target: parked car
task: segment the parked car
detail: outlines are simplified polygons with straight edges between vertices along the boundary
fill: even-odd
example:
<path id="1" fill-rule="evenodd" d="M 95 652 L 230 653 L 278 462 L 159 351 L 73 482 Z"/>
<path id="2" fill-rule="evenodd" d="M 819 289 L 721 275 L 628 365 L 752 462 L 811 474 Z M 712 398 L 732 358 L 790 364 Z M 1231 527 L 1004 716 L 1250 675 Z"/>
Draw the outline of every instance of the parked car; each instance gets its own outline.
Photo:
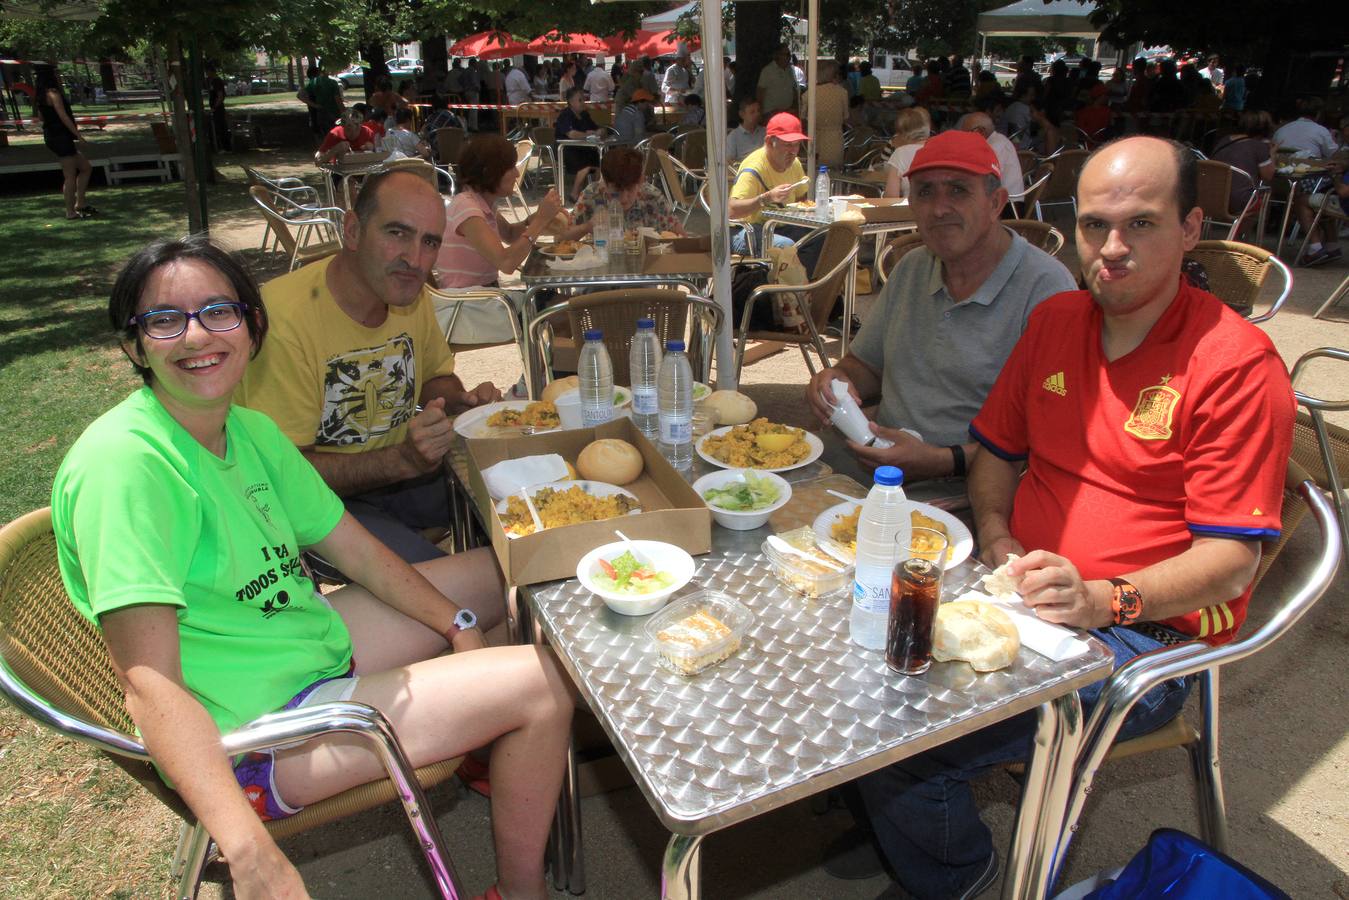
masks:
<path id="1" fill-rule="evenodd" d="M 913 65 L 902 56 L 877 51 L 871 58 L 872 74 L 877 77 L 883 90 L 903 90 L 914 73 Z"/>
<path id="2" fill-rule="evenodd" d="M 389 58 L 385 64 L 389 71 L 390 77 L 396 82 L 403 78 L 414 78 L 422 73 L 423 67 L 423 60 L 409 57 Z M 359 63 L 348 67 L 336 76 L 345 88 L 356 88 L 364 86 L 364 70 Z"/>

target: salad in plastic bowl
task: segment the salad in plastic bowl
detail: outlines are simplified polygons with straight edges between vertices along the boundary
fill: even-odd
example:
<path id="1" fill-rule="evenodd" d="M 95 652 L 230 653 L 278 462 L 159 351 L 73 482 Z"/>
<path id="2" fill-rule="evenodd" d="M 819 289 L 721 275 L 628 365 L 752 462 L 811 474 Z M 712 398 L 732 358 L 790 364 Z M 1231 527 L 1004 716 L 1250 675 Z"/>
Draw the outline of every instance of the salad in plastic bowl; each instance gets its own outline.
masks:
<path id="1" fill-rule="evenodd" d="M 587 589 L 601 597 L 609 608 L 622 615 L 645 615 L 661 608 L 673 593 L 688 584 L 696 567 L 693 558 L 679 546 L 657 541 L 635 540 L 630 542 L 620 541 L 595 548 L 585 555 L 578 564 L 577 577 Z"/>
<path id="2" fill-rule="evenodd" d="M 717 524 L 732 530 L 751 530 L 767 523 L 772 514 L 786 504 L 792 496 L 791 486 L 785 479 L 773 473 L 742 469 L 732 469 L 709 473 L 693 483 L 692 487 L 709 507 Z"/>

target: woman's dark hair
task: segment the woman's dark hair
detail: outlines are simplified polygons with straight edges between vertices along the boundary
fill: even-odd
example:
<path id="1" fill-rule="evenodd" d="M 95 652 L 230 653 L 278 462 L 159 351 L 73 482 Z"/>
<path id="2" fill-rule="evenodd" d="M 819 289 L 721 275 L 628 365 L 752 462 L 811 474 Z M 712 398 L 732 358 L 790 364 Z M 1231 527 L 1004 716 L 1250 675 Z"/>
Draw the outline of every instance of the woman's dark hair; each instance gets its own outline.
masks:
<path id="1" fill-rule="evenodd" d="M 151 277 L 161 266 L 184 260 L 197 260 L 211 265 L 229 281 L 238 299 L 245 307 L 244 321 L 252 343 L 254 357 L 260 349 L 268 329 L 268 320 L 259 289 L 254 279 L 239 259 L 214 243 L 204 234 L 193 234 L 180 239 L 167 239 L 154 242 L 132 256 L 117 275 L 109 300 L 108 311 L 112 329 L 125 341 L 134 341 L 138 352 L 143 357 L 143 336 L 139 327 L 129 322 Z M 151 370 L 136 363 L 133 358 L 132 363 L 146 384 L 150 384 Z"/>
<path id="2" fill-rule="evenodd" d="M 65 102 L 66 98 L 56 68 L 49 65 L 42 65 L 34 68 L 36 102 L 42 105 L 50 105 L 47 96 L 48 91 L 55 90 Z M 69 105 L 67 100 L 66 105 L 69 111 Z"/>
<path id="3" fill-rule="evenodd" d="M 505 174 L 517 164 L 514 146 L 504 137 L 494 133 L 484 133 L 474 136 L 464 147 L 459 163 L 462 183 L 480 193 L 489 194 L 494 192 Z"/>
<path id="4" fill-rule="evenodd" d="M 701 107 L 703 105 L 701 97 L 696 94 L 685 94 L 684 101 L 685 105 Z"/>
<path id="5" fill-rule="evenodd" d="M 413 122 L 413 112 L 411 108 L 407 107 L 401 107 L 395 111 L 395 123 L 400 125 Z"/>
<path id="6" fill-rule="evenodd" d="M 642 154 L 633 148 L 620 146 L 609 150 L 604 156 L 600 167 L 603 180 L 611 187 L 618 190 L 626 190 L 641 181 L 644 160 Z"/>

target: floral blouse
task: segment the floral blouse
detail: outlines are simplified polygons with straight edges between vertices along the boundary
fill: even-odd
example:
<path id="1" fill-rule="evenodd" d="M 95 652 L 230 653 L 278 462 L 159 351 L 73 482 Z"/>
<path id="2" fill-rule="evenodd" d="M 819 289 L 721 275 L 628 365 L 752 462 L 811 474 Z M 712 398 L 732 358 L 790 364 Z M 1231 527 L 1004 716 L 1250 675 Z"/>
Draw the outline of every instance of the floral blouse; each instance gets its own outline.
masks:
<path id="1" fill-rule="evenodd" d="M 641 227 L 649 227 L 659 231 L 677 231 L 680 227 L 679 220 L 670 207 L 665 197 L 658 188 L 648 183 L 642 185 L 639 195 L 631 207 L 625 211 L 625 230 L 635 230 Z M 574 207 L 573 220 L 578 224 L 589 221 L 593 217 L 596 201 L 602 192 L 607 193 L 606 203 L 618 202 L 616 196 L 608 190 L 602 181 L 596 181 L 587 186 L 580 195 Z"/>

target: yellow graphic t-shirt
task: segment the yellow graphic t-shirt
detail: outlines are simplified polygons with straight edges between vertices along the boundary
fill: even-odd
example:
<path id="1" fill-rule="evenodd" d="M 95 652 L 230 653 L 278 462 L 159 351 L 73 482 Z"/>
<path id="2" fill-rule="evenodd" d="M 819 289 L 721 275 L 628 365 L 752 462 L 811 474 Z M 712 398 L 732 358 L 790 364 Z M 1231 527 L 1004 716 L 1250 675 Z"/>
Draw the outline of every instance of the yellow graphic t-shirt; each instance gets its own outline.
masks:
<path id="1" fill-rule="evenodd" d="M 780 172 L 773 168 L 768 159 L 766 147 L 762 147 L 747 156 L 742 162 L 730 194 L 731 199 L 750 199 L 778 185 L 797 182 L 805 176 L 800 159 L 793 159 L 785 170 Z M 791 193 L 791 201 L 801 200 L 806 194 L 807 186 L 803 185 Z M 757 211 L 746 219 L 752 223 L 763 222 L 762 211 Z"/>
<path id="2" fill-rule="evenodd" d="M 431 302 L 424 294 L 409 308 L 390 307 L 385 322 L 371 329 L 353 320 L 337 305 L 325 282 L 329 258 L 268 282 L 261 291 L 271 324 L 261 352 L 250 364 L 234 401 L 268 414 L 295 445 L 333 452 L 359 452 L 391 446 L 402 441 L 426 380 L 453 372 L 454 360 L 435 319 Z"/>

